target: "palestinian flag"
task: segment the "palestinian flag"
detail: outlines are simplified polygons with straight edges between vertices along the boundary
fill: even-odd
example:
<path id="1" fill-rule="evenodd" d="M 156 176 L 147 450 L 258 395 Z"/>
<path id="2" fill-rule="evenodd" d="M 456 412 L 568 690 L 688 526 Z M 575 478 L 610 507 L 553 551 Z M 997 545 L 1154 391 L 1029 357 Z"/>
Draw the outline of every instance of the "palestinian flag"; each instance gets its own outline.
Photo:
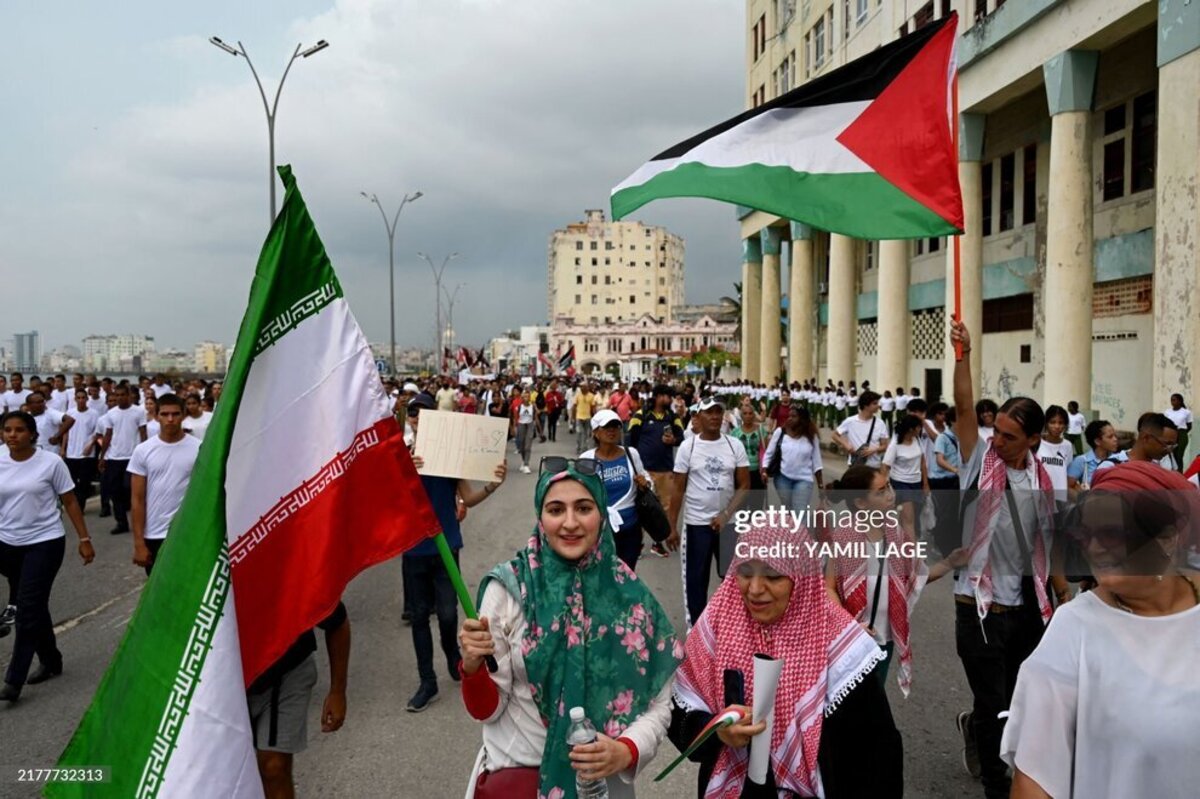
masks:
<path id="1" fill-rule="evenodd" d="M 571 345 L 565 354 L 561 355 L 558 359 L 557 366 L 559 371 L 565 371 L 572 366 L 575 358 L 575 350 L 574 345 Z"/>
<path id="2" fill-rule="evenodd" d="M 901 239 L 957 234 L 964 228 L 951 109 L 957 15 L 953 14 L 828 74 L 671 147 L 642 166 L 611 192 L 612 218 L 620 219 L 652 200 L 669 197 L 706 197 L 746 206 L 829 231 L 864 239 Z"/>
<path id="3" fill-rule="evenodd" d="M 288 166 L 278 168 L 287 192 L 262 252 L 223 391 L 181 507 L 118 651 L 58 766 L 110 765 L 111 783 L 47 786 L 47 796 L 153 799 L 157 797 L 262 797 L 250 729 L 245 688 L 286 651 L 296 638 L 334 610 L 348 581 L 368 566 L 390 558 L 438 531 L 438 524 L 410 460 L 366 340 L 352 314 Z"/>

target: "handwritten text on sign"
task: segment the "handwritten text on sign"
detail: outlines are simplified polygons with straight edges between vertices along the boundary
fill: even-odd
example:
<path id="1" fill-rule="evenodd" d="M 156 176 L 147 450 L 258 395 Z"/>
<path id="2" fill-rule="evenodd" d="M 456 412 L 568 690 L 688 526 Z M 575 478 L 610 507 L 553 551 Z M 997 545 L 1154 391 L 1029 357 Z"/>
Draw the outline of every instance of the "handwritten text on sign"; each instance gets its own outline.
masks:
<path id="1" fill-rule="evenodd" d="M 504 461 L 509 421 L 502 418 L 443 411 L 423 410 L 420 414 L 414 454 L 423 459 L 424 463 L 419 472 L 424 475 L 449 477 L 488 482 L 495 481 L 495 468 Z"/>

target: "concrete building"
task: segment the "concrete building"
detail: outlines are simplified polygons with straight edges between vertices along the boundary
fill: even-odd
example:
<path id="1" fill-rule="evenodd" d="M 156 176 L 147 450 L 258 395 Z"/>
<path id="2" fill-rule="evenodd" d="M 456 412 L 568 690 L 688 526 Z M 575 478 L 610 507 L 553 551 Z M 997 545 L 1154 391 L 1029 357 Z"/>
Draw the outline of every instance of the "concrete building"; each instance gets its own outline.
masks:
<path id="1" fill-rule="evenodd" d="M 211 341 L 201 341 L 194 346 L 193 368 L 199 373 L 208 374 L 222 374 L 226 371 L 227 359 L 227 353 L 225 345 Z"/>
<path id="2" fill-rule="evenodd" d="M 13 337 L 14 349 L 12 360 L 12 370 L 21 371 L 28 373 L 34 373 L 39 370 L 42 358 L 41 341 L 38 331 L 34 330 L 26 333 L 14 333 Z"/>
<path id="3" fill-rule="evenodd" d="M 548 258 L 548 318 L 552 321 L 562 316 L 583 323 L 603 324 L 638 319 L 647 314 L 657 319 L 670 320 L 673 307 L 684 302 L 684 244 L 682 239 L 662 227 L 648 226 L 636 221 L 607 222 L 603 210 L 587 210 L 584 221 L 570 224 L 550 235 Z"/>
<path id="4" fill-rule="evenodd" d="M 542 353 L 553 363 L 555 358 L 551 345 L 551 328 L 547 326 L 534 326 L 521 326 L 518 330 L 508 331 L 502 336 L 491 339 L 487 348 L 487 355 L 493 371 L 500 372 L 515 370 L 523 374 L 547 374 L 553 372 L 537 357 Z"/>
<path id="5" fill-rule="evenodd" d="M 119 369 L 138 369 L 146 355 L 156 350 L 154 337 L 137 334 L 126 335 L 92 335 L 82 339 L 84 368 L 94 371 L 113 371 Z"/>
<path id="6" fill-rule="evenodd" d="M 737 355 L 736 321 L 724 320 L 717 314 L 688 314 L 685 305 L 677 309 L 688 320 L 659 321 L 648 313 L 636 319 L 597 324 L 578 324 L 570 318 L 557 318 L 552 328 L 552 343 L 555 351 L 566 352 L 571 345 L 575 347 L 577 369 L 584 374 L 600 373 L 615 374 L 626 380 L 648 378 L 665 367 L 669 358 L 685 358 L 695 352 L 715 347 Z"/>
<path id="7" fill-rule="evenodd" d="M 1145 409 L 1163 409 L 1173 391 L 1194 402 L 1200 370 L 1200 257 L 1197 194 L 1200 181 L 1200 4 L 1185 0 L 815 0 L 746 0 L 746 102 L 752 108 L 955 10 L 959 13 L 960 176 L 967 220 L 961 246 L 963 315 L 975 343 L 971 360 L 980 394 L 1001 400 L 1019 393 L 1064 406 L 1069 399 L 1127 429 Z M 858 241 L 742 208 L 745 367 L 751 379 L 869 379 L 873 387 L 920 386 L 927 395 L 948 394 L 953 355 L 948 343 L 947 307 L 953 308 L 952 247 L 946 239 L 879 242 Z M 787 291 L 795 319 L 787 334 L 787 361 L 769 331 L 777 330 L 780 293 Z M 790 264 L 786 285 L 781 280 L 783 262 Z"/>

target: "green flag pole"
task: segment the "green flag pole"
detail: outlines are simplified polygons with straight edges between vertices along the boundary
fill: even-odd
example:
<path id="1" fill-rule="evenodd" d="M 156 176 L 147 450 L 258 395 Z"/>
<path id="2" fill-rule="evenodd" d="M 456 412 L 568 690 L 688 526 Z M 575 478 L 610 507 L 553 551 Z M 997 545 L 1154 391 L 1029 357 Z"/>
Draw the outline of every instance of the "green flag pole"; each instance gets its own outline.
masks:
<path id="1" fill-rule="evenodd" d="M 471 619 L 478 619 L 478 613 L 456 561 L 443 533 L 439 532 L 433 537 L 445 568 L 455 590 L 465 615 Z M 489 672 L 494 673 L 498 670 L 498 665 L 494 657 L 490 655 L 485 658 Z"/>

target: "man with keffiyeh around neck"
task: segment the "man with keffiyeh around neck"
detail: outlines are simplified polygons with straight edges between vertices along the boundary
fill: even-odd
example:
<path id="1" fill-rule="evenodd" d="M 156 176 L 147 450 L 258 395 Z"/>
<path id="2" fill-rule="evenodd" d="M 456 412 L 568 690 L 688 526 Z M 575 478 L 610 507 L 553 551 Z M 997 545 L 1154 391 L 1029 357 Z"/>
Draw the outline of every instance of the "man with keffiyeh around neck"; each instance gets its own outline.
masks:
<path id="1" fill-rule="evenodd" d="M 788 528 L 754 527 L 740 536 L 735 558 L 725 578 L 687 638 L 684 661 L 675 677 L 670 738 L 683 752 L 711 720 L 730 705 L 746 714 L 743 720 L 720 730 L 689 756 L 700 764 L 697 796 L 707 799 L 772 799 L 802 797 L 891 799 L 903 795 L 903 758 L 901 737 L 895 726 L 882 682 L 871 677 L 885 655 L 873 638 L 826 592 L 820 560 L 775 557 L 780 541 L 802 545 L 807 537 Z M 740 672 L 747 703 L 754 692 L 754 658 L 759 653 L 783 662 L 775 699 L 766 782 L 758 784 L 748 778 L 750 743 L 765 731 L 765 722 L 753 723 L 752 709 L 726 691 L 726 672 Z"/>
<path id="2" fill-rule="evenodd" d="M 954 372 L 955 429 L 964 466 L 960 470 L 962 546 L 968 550 L 968 565 L 957 573 L 955 583 L 957 649 L 974 699 L 972 712 L 959 714 L 958 725 L 964 737 L 964 764 L 981 778 L 987 799 L 1008 798 L 1012 781 L 999 754 L 1004 722 L 998 715 L 1009 708 L 1020 664 L 1035 650 L 1053 611 L 1047 582 L 1051 580 L 1055 501 L 1050 477 L 1035 455 L 1046 416 L 1037 402 L 1027 397 L 1012 397 L 998 409 L 991 440 L 981 440 L 974 413 L 974 395 L 970 372 L 971 342 L 965 326 L 957 320 L 951 322 L 951 342 L 961 346 L 962 357 L 957 360 Z M 1057 572 L 1052 580 L 1058 602 L 1070 600 L 1069 586 Z"/>
<path id="3" fill-rule="evenodd" d="M 472 773 L 467 797 L 537 797 L 568 799 L 575 797 L 576 773 L 588 780 L 607 779 L 610 797 L 632 798 L 634 778 L 653 757 L 669 723 L 672 677 L 682 653 L 670 621 L 652 593 L 616 555 L 604 484 L 595 460 L 543 457 L 535 497 L 538 522 L 526 548 L 488 572 L 479 586 L 479 620 L 466 620 L 461 628 L 463 699 L 469 713 L 483 724 L 483 745 Z M 572 707 L 582 707 L 601 733 L 595 743 L 569 748 L 566 741 Z M 493 674 L 483 667 L 486 656 L 494 656 L 498 667 Z"/>

